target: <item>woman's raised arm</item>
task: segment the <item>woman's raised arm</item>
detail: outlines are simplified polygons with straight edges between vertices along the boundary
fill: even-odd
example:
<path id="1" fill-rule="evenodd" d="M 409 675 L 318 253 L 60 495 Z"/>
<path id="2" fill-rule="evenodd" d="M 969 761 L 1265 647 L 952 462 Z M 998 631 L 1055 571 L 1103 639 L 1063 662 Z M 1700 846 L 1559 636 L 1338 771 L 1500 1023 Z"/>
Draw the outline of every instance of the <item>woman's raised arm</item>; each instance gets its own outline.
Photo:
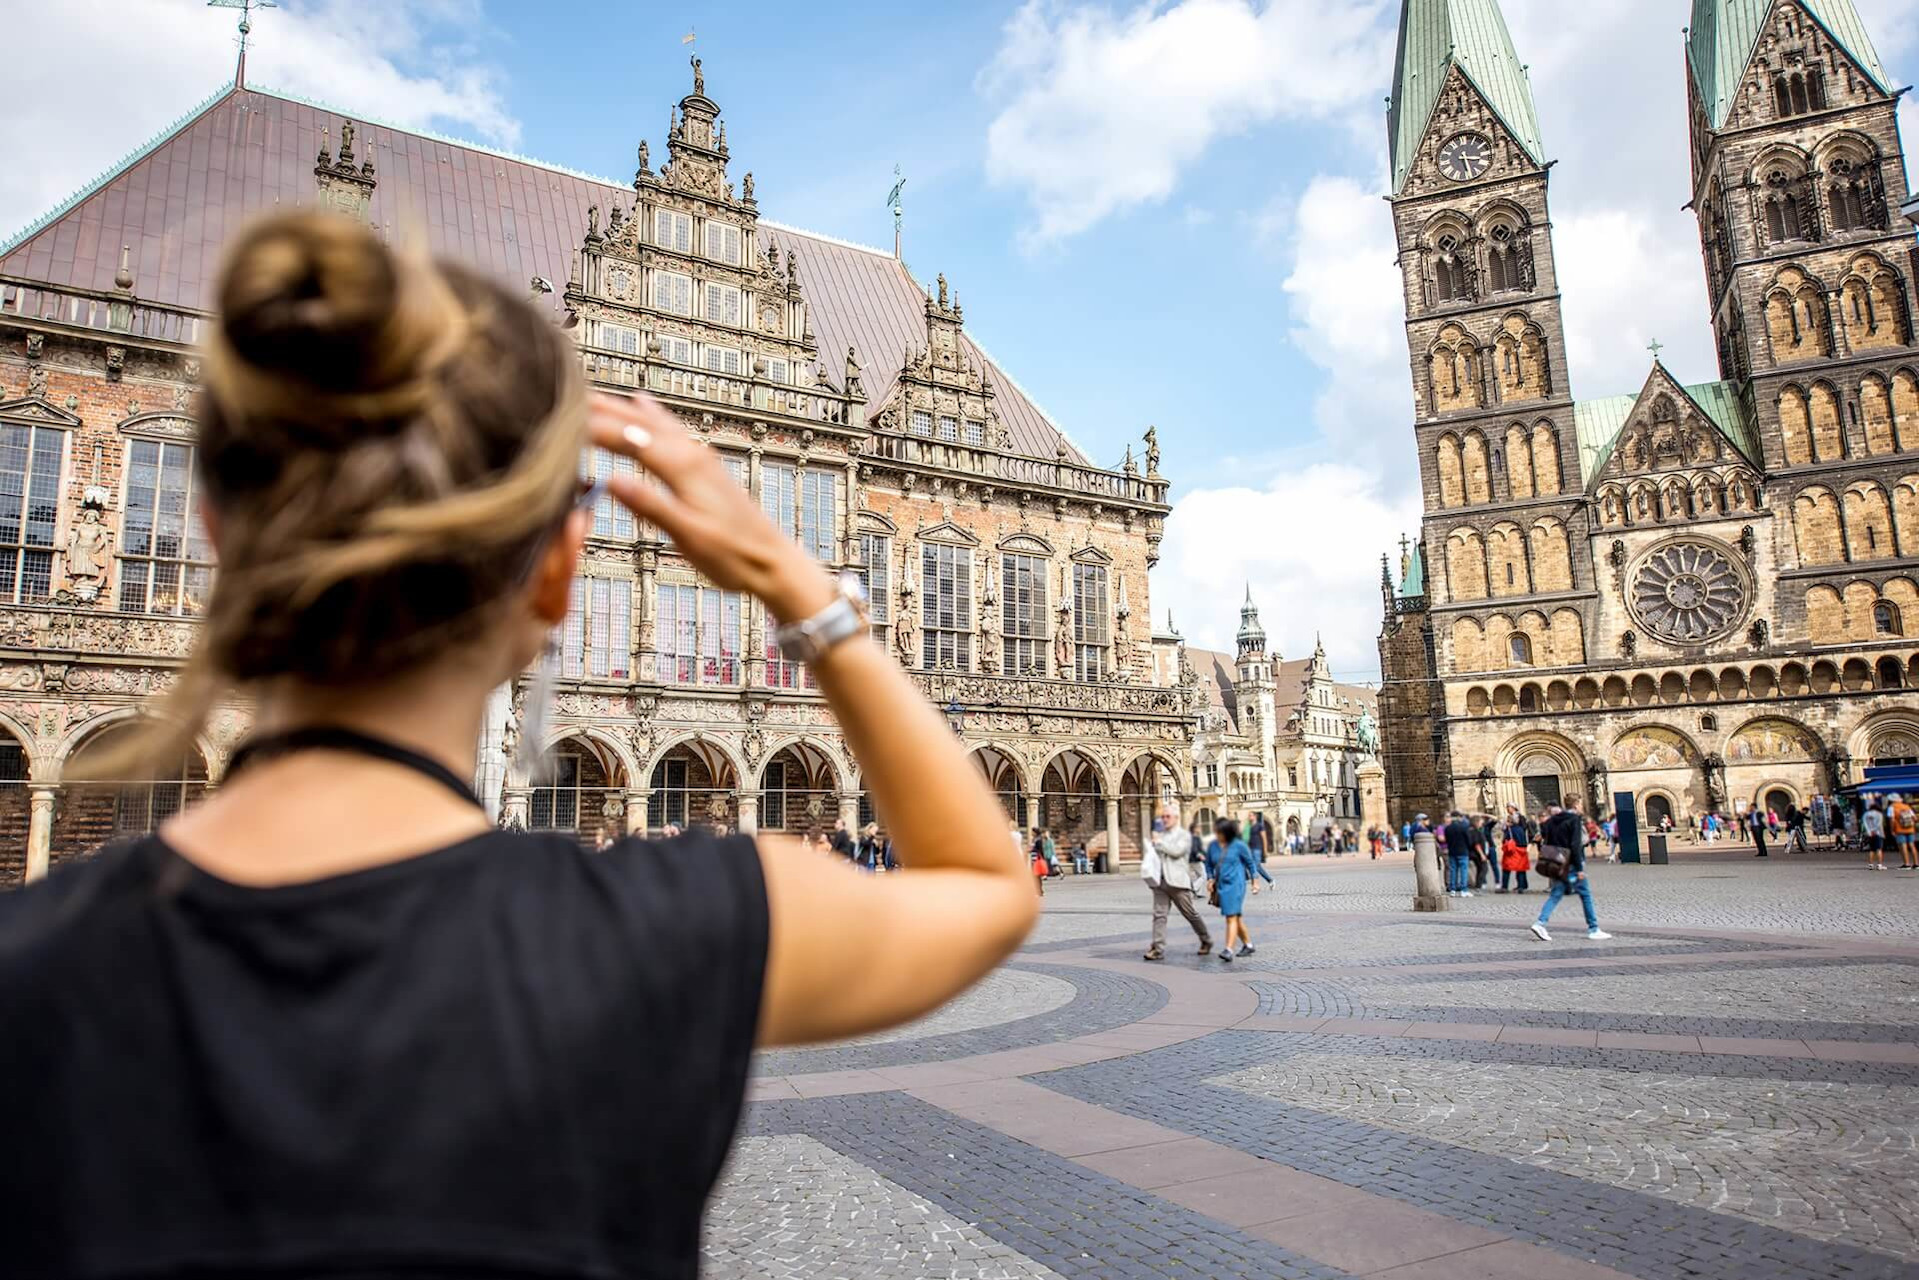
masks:
<path id="1" fill-rule="evenodd" d="M 888 1027 L 928 1012 L 980 979 L 1019 945 L 1035 920 L 1037 900 L 1023 860 L 1008 857 L 1003 810 L 943 720 L 897 664 L 865 635 L 829 648 L 811 666 L 878 808 L 886 816 L 898 859 L 912 875 L 863 875 L 841 859 L 761 836 L 760 844 L 771 913 L 771 936 L 759 1037 L 763 1047 L 845 1037 Z M 595 401 L 591 430 L 596 445 L 634 458 L 650 477 L 612 477 L 613 496 L 662 530 L 695 567 L 721 587 L 751 592 L 783 623 L 810 617 L 832 602 L 836 589 L 824 570 L 778 531 L 712 455 L 651 398 L 599 397 Z"/>

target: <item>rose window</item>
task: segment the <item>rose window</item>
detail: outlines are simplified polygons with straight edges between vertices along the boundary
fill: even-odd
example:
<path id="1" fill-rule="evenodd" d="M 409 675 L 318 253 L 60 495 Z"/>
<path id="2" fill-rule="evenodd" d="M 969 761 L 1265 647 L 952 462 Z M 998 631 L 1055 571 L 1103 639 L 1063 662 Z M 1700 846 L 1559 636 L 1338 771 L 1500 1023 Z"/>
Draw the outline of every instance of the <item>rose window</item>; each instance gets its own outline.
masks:
<path id="1" fill-rule="evenodd" d="M 1736 625 L 1746 610 L 1749 595 L 1746 576 L 1729 555 L 1714 546 L 1700 542 L 1684 541 L 1666 544 L 1650 553 L 1635 571 L 1629 589 L 1630 607 L 1643 627 L 1660 638 L 1678 644 L 1695 644 L 1723 634 Z"/>

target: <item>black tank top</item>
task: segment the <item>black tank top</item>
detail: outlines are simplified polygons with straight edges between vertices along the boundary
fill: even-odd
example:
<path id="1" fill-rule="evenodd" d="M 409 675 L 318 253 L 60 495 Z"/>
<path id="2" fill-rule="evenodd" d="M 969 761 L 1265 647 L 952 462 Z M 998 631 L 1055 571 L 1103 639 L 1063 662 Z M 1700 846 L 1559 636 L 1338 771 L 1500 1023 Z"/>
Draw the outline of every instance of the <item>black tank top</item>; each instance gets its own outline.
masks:
<path id="1" fill-rule="evenodd" d="M 115 847 L 0 901 L 1 1230 L 8 1274 L 23 1276 L 695 1277 L 702 1208 L 737 1125 L 759 1012 L 768 935 L 767 900 L 753 840 L 689 835 L 665 844 L 631 841 L 588 855 L 565 837 L 496 832 L 396 863 L 307 884 L 242 888 L 198 870 L 153 836 Z"/>

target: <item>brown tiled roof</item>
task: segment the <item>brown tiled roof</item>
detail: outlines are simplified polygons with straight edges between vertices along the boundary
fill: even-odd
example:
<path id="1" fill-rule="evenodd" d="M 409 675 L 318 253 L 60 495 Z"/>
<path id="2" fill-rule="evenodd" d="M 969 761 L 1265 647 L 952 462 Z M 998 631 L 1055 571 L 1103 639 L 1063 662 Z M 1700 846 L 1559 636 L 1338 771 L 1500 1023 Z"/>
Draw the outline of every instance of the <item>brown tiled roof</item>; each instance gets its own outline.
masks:
<path id="1" fill-rule="evenodd" d="M 336 147 L 342 121 L 356 124 L 355 158 L 371 157 L 377 172 L 370 217 L 396 245 L 423 239 L 433 252 L 459 259 L 523 288 L 534 275 L 562 283 L 585 230 L 588 205 L 631 207 L 631 186 L 467 144 L 394 128 L 280 94 L 248 88 L 221 92 L 128 161 L 0 250 L 0 274 L 57 286 L 111 290 L 121 244 L 130 246 L 135 296 L 149 303 L 208 310 L 224 239 L 254 213 L 310 205 L 318 192 L 313 170 L 324 127 Z M 924 292 L 891 254 L 764 221 L 763 234 L 797 256 L 823 361 L 836 385 L 847 346 L 856 346 L 874 405 L 895 385 L 906 346 L 925 344 Z M 1014 450 L 1050 461 L 1063 441 L 1072 460 L 1088 460 L 970 337 L 970 354 L 987 369 Z"/>

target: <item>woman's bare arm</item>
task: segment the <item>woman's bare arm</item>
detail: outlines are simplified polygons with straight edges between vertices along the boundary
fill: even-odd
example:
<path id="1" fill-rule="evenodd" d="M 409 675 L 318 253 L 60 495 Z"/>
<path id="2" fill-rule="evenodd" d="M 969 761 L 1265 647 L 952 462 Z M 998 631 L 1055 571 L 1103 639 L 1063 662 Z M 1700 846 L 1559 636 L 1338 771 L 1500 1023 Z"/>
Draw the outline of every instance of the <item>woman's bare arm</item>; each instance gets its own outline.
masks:
<path id="1" fill-rule="evenodd" d="M 985 975 L 1018 945 L 1033 924 L 1038 904 L 1023 861 L 1006 854 L 1006 816 L 941 717 L 896 663 L 866 636 L 835 645 L 812 668 L 878 808 L 886 816 L 899 860 L 912 875 L 867 876 L 826 852 L 808 852 L 789 842 L 760 839 L 771 913 L 771 940 L 759 1036 L 762 1045 L 794 1044 L 853 1035 L 897 1024 L 935 1008 Z M 688 437 L 671 414 L 646 397 L 630 400 L 597 397 L 592 430 L 597 445 L 636 459 L 654 479 L 615 477 L 609 485 L 616 498 L 662 529 L 695 566 L 722 587 L 750 591 L 782 622 L 811 616 L 832 601 L 835 589 L 822 568 L 777 530 L 704 447 Z"/>

